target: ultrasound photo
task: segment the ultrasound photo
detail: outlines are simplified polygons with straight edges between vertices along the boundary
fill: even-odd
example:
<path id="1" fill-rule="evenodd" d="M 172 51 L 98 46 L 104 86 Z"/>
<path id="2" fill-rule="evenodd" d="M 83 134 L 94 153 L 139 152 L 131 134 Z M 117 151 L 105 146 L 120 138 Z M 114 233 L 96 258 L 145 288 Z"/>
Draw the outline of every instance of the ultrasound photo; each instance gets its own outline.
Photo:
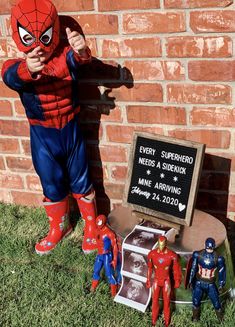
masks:
<path id="1" fill-rule="evenodd" d="M 136 225 L 132 232 L 125 238 L 122 244 L 122 258 L 123 258 L 121 271 L 122 277 L 122 282 L 121 287 L 114 299 L 116 302 L 124 304 L 141 311 L 145 312 L 151 298 L 151 289 L 146 288 L 147 273 L 148 269 L 147 264 L 147 256 L 149 252 L 157 243 L 159 235 L 165 234 L 165 231 L 158 228 L 159 226 L 150 222 L 138 225 Z"/>
<path id="2" fill-rule="evenodd" d="M 145 277 L 147 277 L 147 256 L 137 253 L 125 250 L 124 251 L 123 262 L 124 262 L 123 266 L 123 270 L 124 270 L 133 274 L 136 274 Z"/>
<path id="3" fill-rule="evenodd" d="M 139 302 L 137 303 L 145 304 L 148 302 L 149 298 L 149 289 L 147 289 L 143 282 L 137 280 L 124 277 L 123 282 L 119 295 L 132 301 Z"/>
<path id="4" fill-rule="evenodd" d="M 146 227 L 152 228 L 157 230 L 157 229 L 162 231 L 164 232 L 168 232 L 166 231 L 170 230 L 170 227 L 168 227 L 164 226 L 164 227 L 154 222 L 150 221 L 146 221 L 148 220 L 144 221 L 145 222 L 141 224 L 141 226 Z"/>
<path id="5" fill-rule="evenodd" d="M 125 241 L 126 243 L 134 246 L 141 247 L 151 250 L 153 246 L 154 246 L 158 239 L 158 234 L 154 234 L 154 233 L 143 230 L 139 230 L 137 229 L 127 237 Z"/>

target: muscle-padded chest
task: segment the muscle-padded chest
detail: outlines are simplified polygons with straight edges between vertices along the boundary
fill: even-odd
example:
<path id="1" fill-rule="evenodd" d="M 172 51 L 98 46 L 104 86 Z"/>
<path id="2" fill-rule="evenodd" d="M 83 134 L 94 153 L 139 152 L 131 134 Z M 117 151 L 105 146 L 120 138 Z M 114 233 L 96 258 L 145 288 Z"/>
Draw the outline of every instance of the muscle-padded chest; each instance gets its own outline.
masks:
<path id="1" fill-rule="evenodd" d="M 26 111 L 27 116 L 31 124 L 37 124 L 52 127 L 61 128 L 79 111 L 78 100 L 78 93 L 76 81 L 72 77 L 69 68 L 65 51 L 60 53 L 52 58 L 46 63 L 41 75 L 41 77 L 36 80 L 31 84 L 28 85 L 21 94 L 21 99 Z"/>
<path id="2" fill-rule="evenodd" d="M 158 255 L 154 257 L 153 262 L 154 267 L 155 269 L 164 270 L 169 270 L 170 267 L 172 263 L 172 261 L 171 257 L 168 256 L 163 254 L 158 254 Z"/>
<path id="3" fill-rule="evenodd" d="M 111 250 L 111 241 L 109 235 L 107 233 L 103 233 L 101 232 L 97 234 L 97 245 L 98 251 L 100 254 Z"/>
<path id="4" fill-rule="evenodd" d="M 198 265 L 203 268 L 210 269 L 216 268 L 217 266 L 217 257 L 213 254 L 208 254 L 204 252 L 200 254 L 198 258 Z"/>
<path id="5" fill-rule="evenodd" d="M 72 79 L 64 57 L 63 55 L 61 58 L 56 57 L 49 61 L 45 66 L 42 72 L 42 76 L 39 80 L 35 82 L 34 86 L 36 93 L 38 96 L 45 112 L 51 110 L 65 107 L 71 104 L 72 98 Z"/>

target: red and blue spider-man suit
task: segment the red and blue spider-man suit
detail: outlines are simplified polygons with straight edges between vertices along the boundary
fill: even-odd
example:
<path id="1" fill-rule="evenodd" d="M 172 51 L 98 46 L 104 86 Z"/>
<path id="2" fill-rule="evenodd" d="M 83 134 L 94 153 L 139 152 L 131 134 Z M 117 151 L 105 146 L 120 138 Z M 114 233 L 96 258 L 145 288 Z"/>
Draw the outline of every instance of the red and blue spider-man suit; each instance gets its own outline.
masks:
<path id="1" fill-rule="evenodd" d="M 111 288 L 111 292 L 112 296 L 116 296 L 117 282 L 114 276 L 114 270 L 116 269 L 118 256 L 118 249 L 116 237 L 114 233 L 107 227 L 106 222 L 106 218 L 104 215 L 100 215 L 96 218 L 97 232 L 96 236 L 97 242 L 98 254 L 97 254 L 94 266 L 93 278 L 92 282 L 91 291 L 94 291 L 98 285 L 100 278 L 100 273 L 102 268 L 104 267 L 105 273 Z"/>
<path id="2" fill-rule="evenodd" d="M 96 228 L 95 222 L 96 214 L 95 200 L 91 182 L 88 176 L 88 167 L 85 152 L 84 142 L 78 124 L 78 115 L 79 111 L 77 83 L 80 65 L 89 63 L 91 59 L 90 49 L 86 47 L 83 52 L 75 52 L 72 46 L 63 44 L 59 38 L 59 19 L 54 5 L 49 0 L 22 0 L 12 9 L 11 22 L 13 32 L 12 36 L 18 48 L 27 55 L 36 48 L 49 55 L 49 59 L 43 62 L 43 69 L 38 73 L 32 73 L 27 65 L 26 59 L 13 59 L 5 61 L 2 71 L 2 78 L 9 87 L 18 92 L 30 124 L 30 134 L 32 158 L 35 169 L 40 178 L 45 198 L 44 204 L 49 220 L 50 227 L 49 234 L 35 246 L 36 252 L 42 254 L 50 252 L 62 238 L 72 231 L 68 216 L 69 207 L 68 202 L 68 196 L 71 191 L 76 199 L 82 216 L 85 221 L 84 238 L 82 246 L 84 252 L 88 252 L 96 248 L 95 232 Z"/>
<path id="3" fill-rule="evenodd" d="M 155 326 L 158 317 L 159 311 L 159 299 L 160 291 L 162 290 L 163 299 L 164 305 L 163 309 L 164 313 L 165 326 L 168 327 L 170 323 L 171 314 L 170 313 L 170 307 L 171 285 L 172 284 L 171 277 L 173 270 L 174 286 L 176 288 L 180 287 L 182 273 L 181 272 L 181 267 L 178 259 L 178 255 L 174 252 L 170 250 L 166 247 L 167 240 L 165 236 L 160 236 L 158 240 L 158 247 L 148 253 L 148 266 L 147 281 L 146 285 L 149 289 L 152 283 L 153 288 L 152 303 L 152 326 Z M 153 270 L 154 272 L 153 282 L 151 283 L 152 274 Z"/>

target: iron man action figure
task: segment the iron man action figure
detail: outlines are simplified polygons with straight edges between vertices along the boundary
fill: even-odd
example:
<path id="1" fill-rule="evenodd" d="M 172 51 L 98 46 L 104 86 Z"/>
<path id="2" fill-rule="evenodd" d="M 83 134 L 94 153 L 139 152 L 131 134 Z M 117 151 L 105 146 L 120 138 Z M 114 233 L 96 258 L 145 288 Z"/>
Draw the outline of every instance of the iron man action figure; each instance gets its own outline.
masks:
<path id="1" fill-rule="evenodd" d="M 91 292 L 95 291 L 95 290 L 98 285 L 100 278 L 100 273 L 102 268 L 104 267 L 106 276 L 110 285 L 112 297 L 116 296 L 117 286 L 117 282 L 114 276 L 114 272 L 117 266 L 118 250 L 116 237 L 114 233 L 108 228 L 106 224 L 107 218 L 103 215 L 99 215 L 96 219 L 96 224 L 97 228 L 96 237 L 98 253 L 95 260 L 93 278 L 91 288 Z"/>
<path id="2" fill-rule="evenodd" d="M 146 285 L 148 288 L 153 287 L 152 304 L 152 326 L 155 326 L 158 317 L 159 311 L 159 299 L 160 291 L 162 290 L 164 305 L 163 310 L 164 312 L 165 326 L 168 327 L 170 323 L 170 307 L 171 285 L 172 284 L 171 275 L 173 269 L 174 287 L 177 288 L 180 286 L 182 273 L 181 268 L 177 254 L 166 247 L 167 243 L 167 240 L 165 236 L 160 236 L 158 240 L 158 247 L 148 253 L 148 265 L 147 280 Z M 152 272 L 154 272 L 153 282 L 151 282 L 152 276 Z"/>

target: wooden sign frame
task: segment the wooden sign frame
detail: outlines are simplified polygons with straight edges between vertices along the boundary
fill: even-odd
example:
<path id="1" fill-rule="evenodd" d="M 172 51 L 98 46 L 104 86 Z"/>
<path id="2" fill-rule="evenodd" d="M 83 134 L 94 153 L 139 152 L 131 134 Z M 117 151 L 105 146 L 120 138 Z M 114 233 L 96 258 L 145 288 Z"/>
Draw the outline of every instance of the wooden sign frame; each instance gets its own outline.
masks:
<path id="1" fill-rule="evenodd" d="M 151 216 L 151 220 L 154 220 L 154 218 L 182 225 L 190 226 L 193 214 L 199 183 L 199 177 L 201 172 L 205 149 L 205 145 L 197 142 L 183 140 L 181 139 L 177 139 L 161 135 L 147 133 L 135 132 L 133 138 L 133 142 L 131 148 L 128 165 L 127 181 L 125 185 L 124 195 L 123 200 L 123 204 L 127 206 L 140 213 L 142 213 L 148 216 Z M 162 142 L 168 144 L 173 144 L 185 147 L 196 149 L 196 153 L 193 171 L 192 174 L 191 183 L 185 216 L 183 219 L 173 215 L 163 212 L 157 210 L 153 210 L 143 206 L 133 203 L 128 202 L 128 198 L 129 192 L 131 185 L 131 181 L 133 173 L 133 169 L 135 154 L 137 143 L 138 136 L 139 137 Z"/>

